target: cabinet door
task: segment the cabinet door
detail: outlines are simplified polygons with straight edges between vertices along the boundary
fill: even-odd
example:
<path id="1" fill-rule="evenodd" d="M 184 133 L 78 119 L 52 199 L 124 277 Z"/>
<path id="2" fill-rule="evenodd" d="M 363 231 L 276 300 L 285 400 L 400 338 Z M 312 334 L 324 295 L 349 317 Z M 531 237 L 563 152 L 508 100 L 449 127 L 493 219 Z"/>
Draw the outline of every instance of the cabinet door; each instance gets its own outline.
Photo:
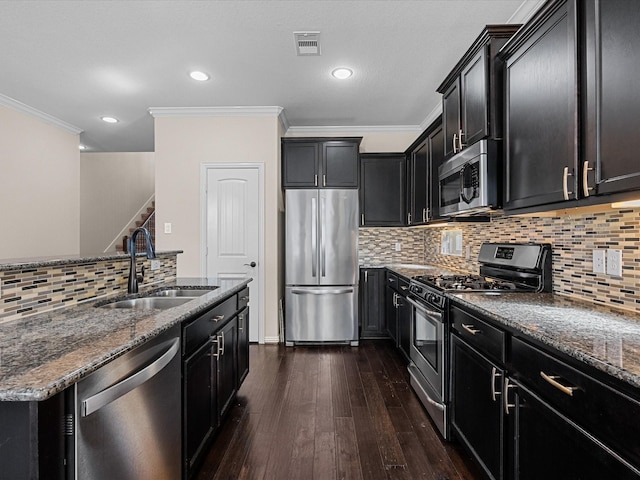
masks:
<path id="1" fill-rule="evenodd" d="M 582 180 L 580 186 L 581 194 L 603 194 L 640 189 L 640 163 L 637 158 L 636 147 L 637 134 L 640 129 L 640 90 L 637 85 L 640 74 L 640 29 L 640 2 L 621 0 L 596 1 L 586 2 L 586 64 L 585 68 L 587 113 L 586 118 L 586 152 L 585 159 L 589 168 L 595 167 L 595 190 L 585 192 Z M 593 173 L 586 171 L 588 185 L 594 188 Z"/>
<path id="2" fill-rule="evenodd" d="M 469 63 L 461 73 L 461 108 L 463 144 L 467 145 L 471 145 L 477 141 L 488 136 L 489 132 L 488 127 L 488 112 L 487 108 L 489 101 L 488 96 L 487 51 L 488 46 L 484 46 L 478 53 Z"/>
<path id="3" fill-rule="evenodd" d="M 405 226 L 406 186 L 406 160 L 404 154 L 362 154 L 361 161 L 360 206 L 361 226 Z"/>
<path id="4" fill-rule="evenodd" d="M 309 142 L 307 143 L 297 142 L 286 143 L 285 141 L 282 145 L 282 156 L 283 160 L 282 169 L 282 184 L 283 188 L 312 188 L 318 186 L 320 166 L 320 145 L 316 142 Z"/>
<path id="5" fill-rule="evenodd" d="M 382 337 L 387 337 L 385 317 L 385 269 L 360 269 L 360 283 L 359 287 L 361 301 L 360 306 L 361 338 Z"/>
<path id="6" fill-rule="evenodd" d="M 443 122 L 444 152 L 445 158 L 448 158 L 457 152 L 459 142 L 457 139 L 461 125 L 460 118 L 460 82 L 458 78 L 443 94 Z"/>
<path id="7" fill-rule="evenodd" d="M 404 355 L 407 361 L 410 359 L 411 337 L 411 332 L 412 310 L 411 304 L 407 301 L 406 297 L 399 295 L 397 298 L 398 309 L 397 307 L 397 321 L 398 325 L 397 329 L 398 335 L 398 345 L 401 351 Z"/>
<path id="8" fill-rule="evenodd" d="M 245 307 L 238 315 L 238 332 L 237 355 L 237 372 L 238 376 L 237 383 L 238 390 L 249 372 L 249 327 L 250 323 L 249 312 L 249 307 Z"/>
<path id="9" fill-rule="evenodd" d="M 352 142 L 334 141 L 324 142 L 322 146 L 323 154 L 321 187 L 343 188 L 358 188 L 359 144 Z"/>
<path id="10" fill-rule="evenodd" d="M 219 410 L 219 418 L 224 417 L 232 405 L 233 400 L 237 391 L 237 354 L 236 350 L 237 340 L 237 317 L 233 317 L 218 333 L 218 339 L 220 346 L 217 357 L 217 391 Z"/>
<path id="11" fill-rule="evenodd" d="M 505 210 L 542 205 L 577 198 L 577 118 L 576 65 L 577 59 L 575 37 L 576 22 L 573 2 L 563 4 L 521 45 L 508 55 L 505 65 L 506 110 L 505 149 L 506 167 Z"/>
<path id="12" fill-rule="evenodd" d="M 438 169 L 445 159 L 444 150 L 444 139 L 442 125 L 431 133 L 428 138 L 429 142 L 429 173 L 430 171 L 429 181 L 428 216 L 429 221 L 443 218 L 439 213 L 439 203 L 440 199 Z"/>
<path id="13" fill-rule="evenodd" d="M 183 367 L 184 396 L 183 403 L 183 436 L 185 461 L 185 469 L 188 477 L 190 476 L 204 452 L 209 440 L 218 426 L 217 399 L 217 378 L 216 374 L 217 360 L 214 354 L 217 349 L 217 344 L 206 343 L 185 361 Z"/>
<path id="14" fill-rule="evenodd" d="M 508 414 L 510 435 L 513 440 L 513 450 L 510 454 L 510 478 L 521 480 L 562 479 L 600 480 L 605 479 L 637 479 L 640 472 L 624 464 L 608 450 L 594 441 L 593 437 L 587 434 L 522 386 L 516 385 L 515 392 L 511 390 L 509 400 L 514 400 L 515 408 Z"/>
<path id="15" fill-rule="evenodd" d="M 503 479 L 503 412 L 500 391 L 504 372 L 453 334 L 451 341 L 452 378 L 451 382 L 452 412 L 451 424 L 452 430 L 459 439 L 469 449 L 490 479 Z"/>
<path id="16" fill-rule="evenodd" d="M 413 225 L 427 222 L 428 197 L 429 177 L 429 145 L 428 139 L 411 152 L 409 159 L 409 190 L 410 220 L 409 224 Z"/>

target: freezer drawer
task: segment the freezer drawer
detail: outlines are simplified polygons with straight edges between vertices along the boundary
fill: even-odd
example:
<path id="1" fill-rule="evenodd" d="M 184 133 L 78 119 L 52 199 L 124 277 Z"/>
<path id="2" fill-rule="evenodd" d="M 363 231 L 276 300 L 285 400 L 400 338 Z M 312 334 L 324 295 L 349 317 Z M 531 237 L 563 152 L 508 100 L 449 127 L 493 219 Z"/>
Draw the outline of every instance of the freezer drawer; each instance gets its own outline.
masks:
<path id="1" fill-rule="evenodd" d="M 358 340 L 358 330 L 357 326 L 358 312 L 358 286 L 334 286 L 332 287 L 287 287 L 285 293 L 286 309 L 285 313 L 286 329 L 286 342 L 288 346 L 296 343 L 313 343 L 334 342 L 357 344 Z"/>

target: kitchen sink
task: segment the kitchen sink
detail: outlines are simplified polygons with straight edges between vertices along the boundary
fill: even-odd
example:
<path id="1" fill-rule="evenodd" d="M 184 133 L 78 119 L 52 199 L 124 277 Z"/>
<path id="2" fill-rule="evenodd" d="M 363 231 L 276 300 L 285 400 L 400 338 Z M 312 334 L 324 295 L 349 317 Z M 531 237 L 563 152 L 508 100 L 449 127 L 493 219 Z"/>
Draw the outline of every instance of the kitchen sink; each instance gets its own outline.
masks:
<path id="1" fill-rule="evenodd" d="M 148 309 L 167 309 L 175 307 L 191 301 L 193 297 L 145 297 L 140 298 L 126 299 L 105 304 L 100 306 L 102 308 L 109 308 L 114 309 L 118 308 L 125 309 L 137 309 L 141 310 Z"/>
<path id="2" fill-rule="evenodd" d="M 154 292 L 148 295 L 148 297 L 198 297 L 206 294 L 218 287 L 208 289 L 167 289 Z"/>

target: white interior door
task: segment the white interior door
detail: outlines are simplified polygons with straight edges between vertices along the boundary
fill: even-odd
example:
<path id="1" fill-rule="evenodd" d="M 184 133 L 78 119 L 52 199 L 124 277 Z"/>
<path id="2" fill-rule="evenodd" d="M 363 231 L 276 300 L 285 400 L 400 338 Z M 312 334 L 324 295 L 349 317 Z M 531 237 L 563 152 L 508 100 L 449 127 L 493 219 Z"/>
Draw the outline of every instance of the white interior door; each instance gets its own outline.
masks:
<path id="1" fill-rule="evenodd" d="M 209 165 L 206 169 L 206 242 L 205 251 L 207 276 L 215 276 L 221 279 L 237 279 L 252 275 L 253 279 L 250 285 L 250 341 L 263 341 L 264 334 L 261 330 L 263 312 L 261 306 L 262 284 L 260 258 L 262 233 L 261 224 L 261 171 L 258 165 L 246 166 L 221 166 Z"/>

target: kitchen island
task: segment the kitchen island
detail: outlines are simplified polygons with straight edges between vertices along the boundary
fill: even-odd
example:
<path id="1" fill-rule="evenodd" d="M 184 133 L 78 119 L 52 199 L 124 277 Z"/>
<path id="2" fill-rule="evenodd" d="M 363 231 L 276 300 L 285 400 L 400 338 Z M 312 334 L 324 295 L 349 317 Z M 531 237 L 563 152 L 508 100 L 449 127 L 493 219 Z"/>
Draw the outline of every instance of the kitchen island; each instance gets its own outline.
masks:
<path id="1" fill-rule="evenodd" d="M 100 262 L 127 261 L 122 255 L 101 259 L 54 259 L 37 266 L 28 262 L 16 264 L 16 268 L 3 264 L 3 299 L 9 285 L 34 281 L 54 283 L 41 269 L 70 269 L 71 276 L 84 267 L 83 280 L 90 279 L 81 288 L 76 284 L 74 290 L 94 289 L 86 300 L 75 296 L 69 306 L 55 307 L 50 310 L 0 322 L 0 421 L 3 426 L 0 436 L 0 469 L 10 478 L 67 478 L 77 459 L 73 455 L 80 431 L 78 406 L 74 404 L 76 386 L 125 359 L 135 355 L 167 334 L 181 337 L 173 363 L 179 369 L 170 377 L 177 382 L 168 388 L 178 395 L 176 416 L 178 452 L 183 420 L 189 400 L 185 385 L 184 404 L 180 400 L 182 387 L 180 379 L 189 367 L 187 358 L 183 357 L 186 339 L 199 342 L 205 327 L 206 343 L 216 331 L 232 331 L 226 342 L 212 366 L 219 365 L 226 372 L 217 385 L 233 399 L 248 369 L 248 284 L 252 279 L 223 280 L 216 278 L 175 278 L 175 270 L 171 276 L 171 255 L 178 252 L 169 252 L 169 267 L 162 272 L 164 278 L 156 278 L 135 294 L 126 294 L 122 278 L 110 282 L 113 269 L 104 267 Z M 145 299 L 163 290 L 189 290 L 201 295 L 181 299 L 184 303 L 164 309 L 101 308 L 122 299 Z M 105 272 L 105 278 L 91 281 L 91 269 Z M 225 319 L 212 316 L 224 306 L 226 314 Z M 213 432 L 223 417 L 223 412 L 216 416 Z M 212 389 L 212 382 L 205 382 L 201 389 Z M 178 472 L 184 468 L 178 457 L 176 466 Z M 97 292 L 95 282 L 107 284 Z M 137 417 L 150 421 L 146 414 Z M 48 287 L 55 295 L 55 285 Z M 198 388 L 193 382 L 188 389 Z M 184 429 L 184 439 L 189 433 Z"/>

